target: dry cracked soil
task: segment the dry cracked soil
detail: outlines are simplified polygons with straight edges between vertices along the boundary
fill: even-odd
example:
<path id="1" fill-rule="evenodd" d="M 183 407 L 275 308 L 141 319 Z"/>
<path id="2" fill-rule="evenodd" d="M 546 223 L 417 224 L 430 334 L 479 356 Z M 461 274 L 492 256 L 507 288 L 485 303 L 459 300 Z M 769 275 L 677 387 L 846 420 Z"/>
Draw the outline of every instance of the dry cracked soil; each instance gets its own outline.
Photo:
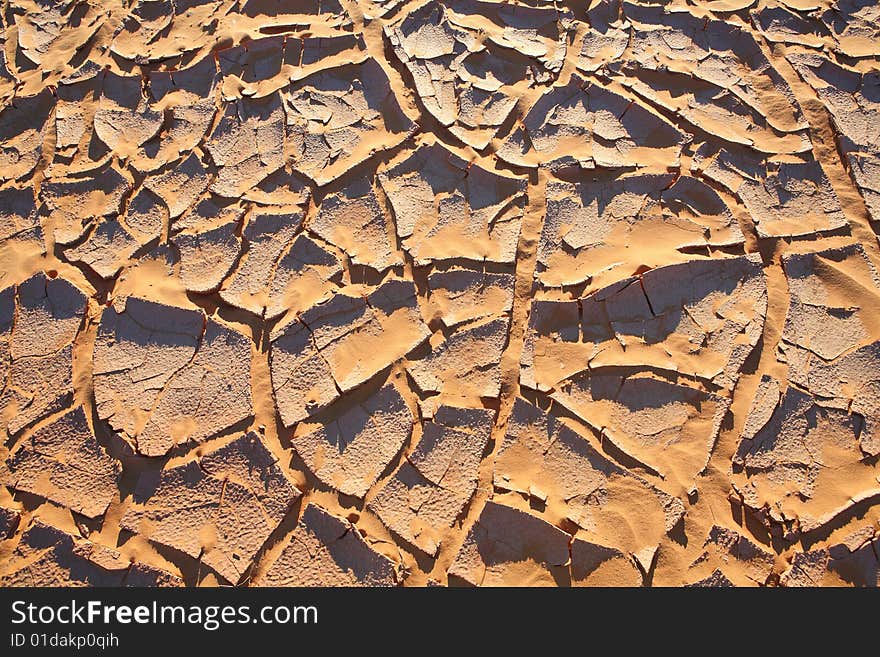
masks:
<path id="1" fill-rule="evenodd" d="M 880 579 L 880 10 L 875 0 L 2 0 L 0 15 L 0 586 L 330 585 L 877 586 Z"/>

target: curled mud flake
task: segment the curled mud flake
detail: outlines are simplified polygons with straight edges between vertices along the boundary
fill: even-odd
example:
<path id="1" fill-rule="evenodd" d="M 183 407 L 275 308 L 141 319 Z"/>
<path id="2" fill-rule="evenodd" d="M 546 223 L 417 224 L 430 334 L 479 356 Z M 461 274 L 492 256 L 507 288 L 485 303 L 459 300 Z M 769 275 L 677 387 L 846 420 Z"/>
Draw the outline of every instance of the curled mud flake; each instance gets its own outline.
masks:
<path id="1" fill-rule="evenodd" d="M 819 19 L 832 35 L 835 50 L 843 56 L 855 58 L 877 58 L 880 54 L 880 7 L 870 0 L 835 0 L 832 6 L 819 14 Z"/>
<path id="2" fill-rule="evenodd" d="M 481 30 L 486 34 L 489 41 L 524 55 L 536 61 L 551 75 L 561 71 L 567 51 L 568 38 L 576 27 L 571 10 L 560 5 L 547 3 L 540 0 L 517 0 L 513 2 L 497 2 L 493 0 L 453 0 L 442 3 L 450 9 L 450 21 L 457 26 L 471 30 Z"/>
<path id="3" fill-rule="evenodd" d="M 880 363 L 880 342 L 873 342 L 827 363 L 813 355 L 795 351 L 792 355 L 789 375 L 791 381 L 808 390 L 818 398 L 822 404 L 847 409 L 857 420 L 855 430 L 858 437 L 858 445 L 866 457 L 875 457 L 880 455 L 880 399 L 880 375 L 877 370 Z"/>
<path id="4" fill-rule="evenodd" d="M 601 369 L 573 377 L 551 396 L 587 423 L 613 445 L 666 478 L 673 476 L 690 483 L 707 465 L 730 403 L 729 399 L 627 368 L 622 374 Z"/>
<path id="5" fill-rule="evenodd" d="M 687 0 L 687 4 L 696 8 L 703 8 L 715 12 L 736 12 L 754 6 L 757 0 Z M 803 2 L 812 4 L 812 0 L 788 0 L 787 4 L 792 5 Z M 785 4 L 786 0 L 782 0 Z"/>
<path id="6" fill-rule="evenodd" d="M 237 583 L 300 493 L 289 481 L 255 432 L 251 432 L 199 458 L 169 469 L 145 471 L 139 479 L 133 504 L 122 517 L 121 524 L 124 529 L 141 535 L 153 543 L 178 550 L 208 566 L 229 583 Z"/>
<path id="7" fill-rule="evenodd" d="M 324 483 L 344 494 L 363 497 L 407 441 L 412 431 L 413 418 L 402 397 L 390 383 L 379 390 L 356 401 L 342 400 L 332 407 L 335 412 L 328 412 L 313 421 L 304 422 L 298 425 L 291 439 L 293 447 L 309 468 Z"/>
<path id="8" fill-rule="evenodd" d="M 766 282 L 757 256 L 693 261 L 653 269 L 640 276 L 624 280 L 597 291 L 579 300 L 566 302 L 534 301 L 521 357 L 523 384 L 544 391 L 557 388 L 573 375 L 601 367 L 639 367 L 666 372 L 670 377 L 679 374 L 713 386 L 732 389 L 739 376 L 740 368 L 761 337 L 767 308 Z"/>
<path id="9" fill-rule="evenodd" d="M 222 282 L 232 270 L 241 250 L 242 242 L 239 233 L 239 221 L 235 220 L 210 229 L 196 232 L 183 232 L 175 236 L 173 242 L 180 250 L 180 276 L 183 284 L 187 290 L 199 293 L 208 293 L 218 290 Z"/>
<path id="10" fill-rule="evenodd" d="M 50 213 L 46 226 L 52 228 L 55 242 L 63 245 L 71 244 L 84 235 L 90 225 L 96 223 L 95 219 L 101 217 L 112 218 L 119 214 L 124 199 L 131 189 L 131 184 L 128 179 L 111 166 L 105 166 L 99 171 L 86 176 L 71 178 L 54 178 L 44 181 L 40 188 L 40 196 Z"/>
<path id="11" fill-rule="evenodd" d="M 72 262 L 85 264 L 103 279 L 111 279 L 117 275 L 141 245 L 125 228 L 119 221 L 109 219 L 100 222 L 90 233 L 85 241 L 74 247 L 65 250 L 65 257 Z"/>
<path id="12" fill-rule="evenodd" d="M 436 556 L 445 534 L 460 516 L 476 491 L 481 458 L 489 442 L 494 414 L 490 410 L 455 407 L 442 405 L 435 412 L 433 421 L 423 423 L 422 439 L 394 475 L 367 505 L 394 533 L 431 556 Z"/>
<path id="13" fill-rule="evenodd" d="M 171 219 L 176 219 L 195 204 L 198 199 L 208 188 L 213 177 L 196 154 L 191 154 L 182 162 L 162 173 L 147 177 L 144 181 L 144 187 L 164 203 Z M 129 214 L 135 209 L 139 214 L 145 212 L 139 208 L 141 203 L 148 204 L 151 210 L 156 202 L 152 200 L 139 200 L 142 194 L 146 195 L 142 190 L 133 199 L 129 207 Z"/>
<path id="14" fill-rule="evenodd" d="M 17 30 L 18 45 L 24 56 L 47 73 L 64 71 L 66 67 L 75 57 L 78 50 L 84 47 L 105 22 L 109 14 L 100 10 L 100 7 L 80 0 L 63 0 L 59 2 L 48 0 L 34 0 L 30 2 L 13 2 L 12 17 Z"/>
<path id="15" fill-rule="evenodd" d="M 171 226 L 172 240 L 174 235 L 183 232 L 194 233 L 203 232 L 222 225 L 240 221 L 244 211 L 238 204 L 224 201 L 215 197 L 210 197 L 202 200 L 193 207 L 172 221 Z"/>
<path id="16" fill-rule="evenodd" d="M 780 585 L 787 587 L 815 587 L 821 585 L 827 576 L 828 566 L 830 556 L 826 548 L 819 549 L 796 553 L 792 559 L 789 569 L 784 572 L 780 579 Z"/>
<path id="17" fill-rule="evenodd" d="M 86 97 L 89 92 L 94 93 L 93 89 L 88 89 L 85 84 L 73 91 L 68 88 L 62 87 L 58 94 L 55 112 L 55 151 L 53 160 L 57 163 L 63 158 L 71 160 L 78 154 L 80 144 L 86 135 L 88 129 L 87 120 Z"/>
<path id="18" fill-rule="evenodd" d="M 810 150 L 811 145 L 807 131 L 808 126 L 792 90 L 763 53 L 754 37 L 745 28 L 726 21 L 705 19 L 682 12 L 666 12 L 662 7 L 623 2 L 624 14 L 633 24 L 631 53 L 614 68 L 624 75 L 623 84 L 648 101 L 677 114 L 700 130 L 733 143 L 748 145 L 763 153 L 798 153 Z"/>
<path id="19" fill-rule="evenodd" d="M 141 244 L 145 244 L 160 237 L 166 225 L 170 223 L 169 213 L 166 206 L 155 193 L 150 191 L 145 185 L 134 195 L 128 205 L 123 221 L 128 232 Z"/>
<path id="20" fill-rule="evenodd" d="M 745 181 L 739 188 L 738 193 L 755 221 L 759 237 L 799 236 L 836 230 L 848 225 L 839 200 L 818 162 L 812 161 L 807 163 L 785 164 L 769 167 L 763 181 Z"/>
<path id="21" fill-rule="evenodd" d="M 162 456 L 176 445 L 191 442 L 198 443 L 250 417 L 253 413 L 250 389 L 250 339 L 206 316 L 200 311 L 183 309 L 131 297 L 106 309 L 102 315 L 93 357 L 95 398 L 99 416 L 142 454 L 150 456 Z"/>
<path id="22" fill-rule="evenodd" d="M 261 207 L 280 207 L 297 206 L 305 209 L 311 196 L 311 189 L 307 184 L 302 176 L 293 171 L 282 168 L 271 174 L 245 193 L 240 200 L 255 203 L 255 209 Z"/>
<path id="23" fill-rule="evenodd" d="M 10 71 L 9 64 L 6 53 L 7 41 L 4 34 L 0 34 L 0 97 L 4 102 L 15 95 L 16 79 Z"/>
<path id="24" fill-rule="evenodd" d="M 664 169 L 677 166 L 683 145 L 691 141 L 689 137 L 660 115 L 611 90 L 606 89 L 575 74 L 567 85 L 551 88 L 536 102 L 498 150 L 498 158 L 516 166 L 560 168 L 578 166 L 584 169 L 643 167 Z"/>
<path id="25" fill-rule="evenodd" d="M 778 43 L 797 44 L 817 48 L 823 46 L 829 33 L 820 22 L 809 16 L 782 6 L 765 6 L 758 9 L 753 9 L 750 13 L 753 23 L 760 32 L 770 41 Z"/>
<path id="26" fill-rule="evenodd" d="M 570 535 L 533 515 L 489 500 L 468 534 L 449 571 L 450 576 L 458 577 L 473 585 L 493 586 L 514 581 L 519 585 L 530 586 L 550 586 L 567 583 L 569 576 L 569 551 Z"/>
<path id="27" fill-rule="evenodd" d="M 461 0 L 450 3 L 429 3 L 407 15 L 398 24 L 386 25 L 385 32 L 397 57 L 407 68 L 413 79 L 416 92 L 429 113 L 459 139 L 478 150 L 486 147 L 511 114 L 519 101 L 527 95 L 534 85 L 551 83 L 560 71 L 567 47 L 566 32 L 572 23 L 570 11 L 529 7 L 499 8 L 491 3 Z"/>
<path id="28" fill-rule="evenodd" d="M 82 323 L 87 303 L 86 295 L 71 283 L 59 278 L 50 278 L 39 272 L 23 283 L 0 292 L 0 365 L 3 381 L 0 396 L 0 413 L 7 431 L 12 435 L 38 420 L 64 408 L 73 395 L 73 342 Z"/>
<path id="29" fill-rule="evenodd" d="M 126 558 L 118 551 L 69 534 L 35 518 L 22 536 L 17 546 L 0 573 L 0 585 L 7 587 L 176 587 L 183 586 L 183 580 L 177 575 L 140 561 Z"/>
<path id="30" fill-rule="evenodd" d="M 454 267 L 444 271 L 434 271 L 428 277 L 430 317 L 439 319 L 448 327 L 454 327 L 473 320 L 511 313 L 514 295 L 515 278 L 512 274 L 487 272 Z"/>
<path id="31" fill-rule="evenodd" d="M 510 321 L 508 316 L 459 326 L 442 342 L 433 346 L 429 355 L 408 365 L 407 370 L 418 387 L 424 392 L 453 392 L 461 396 L 476 398 L 480 397 L 495 398 L 500 396 L 502 376 L 500 366 L 501 357 L 508 340 Z"/>
<path id="32" fill-rule="evenodd" d="M 789 381 L 815 396 L 821 405 L 848 410 L 860 421 L 856 429 L 861 450 L 867 456 L 880 455 L 880 436 L 876 425 L 880 407 L 877 402 L 880 380 L 876 373 L 880 349 L 875 338 L 880 330 L 876 322 L 874 308 L 880 298 L 880 277 L 860 245 L 854 245 L 808 254 L 784 256 L 783 263 L 791 296 L 780 345 L 780 354 L 789 364 Z"/>
<path id="33" fill-rule="evenodd" d="M 779 381 L 765 375 L 761 380 L 757 389 L 742 431 L 742 437 L 750 441 L 771 419 L 779 404 L 782 394 Z"/>
<path id="34" fill-rule="evenodd" d="M 870 217 L 875 221 L 880 220 L 880 156 L 876 154 L 867 155 L 852 153 L 848 157 L 850 172 L 865 201 Z"/>
<path id="35" fill-rule="evenodd" d="M 275 318 L 287 312 L 296 314 L 307 310 L 315 304 L 326 298 L 336 289 L 342 273 L 342 264 L 334 253 L 306 235 L 301 233 L 293 239 L 288 250 L 279 259 L 268 287 L 268 298 L 265 311 L 266 318 Z"/>
<path id="36" fill-rule="evenodd" d="M 633 562 L 619 550 L 570 535 L 532 514 L 489 500 L 468 534 L 449 571 L 450 575 L 460 578 L 472 585 L 493 586 L 514 583 L 520 586 L 580 585 L 585 586 L 639 586 L 642 579 Z"/>
<path id="37" fill-rule="evenodd" d="M 24 243 L 33 245 L 41 251 L 45 250 L 43 242 L 43 234 L 37 211 L 33 190 L 29 188 L 7 188 L 0 191 L 0 247 L 15 244 L 19 245 Z"/>
<path id="38" fill-rule="evenodd" d="M 72 71 L 67 74 L 62 76 L 58 81 L 61 86 L 55 91 L 58 92 L 66 87 L 75 87 L 78 83 L 91 81 L 96 79 L 105 68 L 91 59 L 86 59 Z"/>
<path id="39" fill-rule="evenodd" d="M 299 206 L 279 206 L 258 209 L 248 217 L 242 236 L 245 249 L 233 274 L 220 292 L 221 298 L 229 304 L 261 316 L 273 317 L 286 311 L 284 290 L 272 301 L 269 288 L 277 289 L 273 285 L 276 276 L 286 277 L 288 282 L 295 278 L 294 264 L 288 256 L 294 249 L 291 245 L 302 223 L 303 213 Z M 306 268 L 307 254 L 299 255 L 300 273 Z M 330 267 L 331 275 L 338 274 L 338 262 L 336 267 Z M 307 241 L 306 249 L 312 254 L 311 242 Z M 269 304 L 273 306 L 271 312 L 267 312 Z M 320 251 L 316 244 L 315 250 Z"/>
<path id="40" fill-rule="evenodd" d="M 394 212 L 397 234 L 404 248 L 420 266 L 434 261 L 459 258 L 500 263 L 514 263 L 526 200 L 526 179 L 496 173 L 464 160 L 439 144 L 421 146 L 402 162 L 380 173 L 379 180 Z"/>
<path id="41" fill-rule="evenodd" d="M 245 0 L 241 5 L 240 14 L 255 20 L 267 34 L 276 31 L 300 31 L 304 26 L 316 30 L 323 27 L 334 30 L 351 30 L 352 19 L 338 0 L 299 0 L 295 2 L 278 2 L 274 0 Z"/>
<path id="42" fill-rule="evenodd" d="M 546 188 L 546 213 L 538 249 L 537 279 L 547 287 L 582 283 L 601 273 L 623 269 L 628 273 L 642 266 L 656 266 L 677 258 L 685 259 L 682 250 L 697 247 L 742 245 L 744 237 L 729 207 L 713 189 L 696 178 L 682 176 L 675 179 L 672 174 L 642 174 L 618 176 L 612 173 L 595 172 L 587 178 L 574 182 L 550 181 Z M 620 245 L 642 244 L 649 239 L 652 249 L 621 249 Z"/>
<path id="43" fill-rule="evenodd" d="M 139 61 L 148 61 L 149 57 L 144 50 L 156 41 L 178 20 L 177 9 L 173 0 L 137 0 L 123 20 L 115 36 L 112 48 L 117 55 L 129 59 L 135 59 Z M 143 49 L 127 52 L 127 47 L 136 43 L 140 44 Z M 185 8 L 188 3 L 181 3 L 181 9 Z M 188 4 L 205 4 L 203 1 Z"/>
<path id="44" fill-rule="evenodd" d="M 793 53 L 787 57 L 798 73 L 815 91 L 832 117 L 832 122 L 838 133 L 837 139 L 839 148 L 846 157 L 851 176 L 862 194 L 871 217 L 875 221 L 880 220 L 880 117 L 880 75 L 875 71 L 861 72 L 857 69 L 845 67 L 817 54 Z"/>
<path id="45" fill-rule="evenodd" d="M 216 67 L 211 57 L 189 67 L 170 71 L 153 71 L 139 75 L 121 74 L 102 68 L 93 76 L 65 82 L 57 91 L 59 99 L 56 114 L 56 139 L 55 166 L 60 168 L 70 160 L 72 170 L 87 171 L 101 165 L 108 157 L 116 156 L 140 174 L 150 174 L 173 165 L 182 157 L 186 156 L 202 141 L 216 114 L 214 91 L 216 80 Z"/>
<path id="46" fill-rule="evenodd" d="M 222 97 L 227 101 L 242 97 L 261 98 L 311 74 L 341 64 L 361 63 L 369 57 L 361 35 L 346 34 L 339 36 L 291 39 L 282 35 L 256 39 L 218 53 L 218 60 L 222 77 Z"/>
<path id="47" fill-rule="evenodd" d="M 618 0 L 601 0 L 593 4 L 587 12 L 588 24 L 576 61 L 576 67 L 587 74 L 607 70 L 608 65 L 618 61 L 624 53 L 630 41 L 630 25 L 626 20 L 621 18 L 619 10 L 620 4 Z"/>
<path id="48" fill-rule="evenodd" d="M 309 504 L 278 558 L 266 571 L 255 579 L 255 585 L 288 587 L 345 586 L 388 587 L 398 585 L 403 578 L 398 565 L 386 556 L 374 550 L 349 521 L 335 516 L 314 504 Z"/>
<path id="49" fill-rule="evenodd" d="M 389 222 L 379 202 L 373 181 L 368 178 L 357 178 L 349 183 L 342 191 L 325 195 L 316 215 L 309 223 L 310 231 L 347 254 L 353 264 L 369 267 L 381 273 L 392 266 L 404 264 L 396 248 L 396 241 L 389 227 Z"/>
<path id="50" fill-rule="evenodd" d="M 329 364 L 321 355 L 313 340 L 310 330 L 301 322 L 294 322 L 287 326 L 284 331 L 272 340 L 270 355 L 270 368 L 275 400 L 282 421 L 286 426 L 290 426 L 304 419 L 338 399 L 340 394 L 332 376 Z M 347 313 L 340 308 L 341 313 L 347 314 L 358 310 L 350 309 Z"/>
<path id="51" fill-rule="evenodd" d="M 570 562 L 571 582 L 573 586 L 635 587 L 643 585 L 643 576 L 635 558 L 616 548 L 593 542 L 576 534 L 571 544 L 571 558 Z M 654 555 L 656 548 L 648 548 L 640 553 Z M 650 565 L 640 567 L 646 571 L 649 570 Z"/>
<path id="52" fill-rule="evenodd" d="M 217 69 L 212 57 L 207 57 L 187 68 L 167 72 L 157 71 L 149 73 L 149 92 L 152 98 L 151 109 L 163 113 L 162 132 L 144 143 L 132 159 L 132 165 L 140 171 L 151 172 L 174 163 L 200 145 L 213 122 L 217 111 L 215 98 L 217 79 Z"/>
<path id="53" fill-rule="evenodd" d="M 110 46 L 110 51 L 119 58 L 142 64 L 148 64 L 182 56 L 192 57 L 200 51 L 209 50 L 223 32 L 226 22 L 236 17 L 229 4 L 214 2 L 210 0 L 138 0 L 130 5 L 129 13 L 123 17 L 115 31 Z"/>
<path id="54" fill-rule="evenodd" d="M 775 555 L 766 548 L 761 546 L 734 530 L 715 525 L 710 529 L 703 546 L 703 551 L 691 565 L 687 575 L 689 581 L 693 582 L 707 572 L 705 579 L 695 582 L 692 586 L 700 582 L 712 582 L 715 587 L 723 580 L 734 586 L 763 586 L 768 580 L 773 572 L 775 561 Z"/>
<path id="55" fill-rule="evenodd" d="M 89 429 L 82 406 L 78 406 L 30 435 L 12 454 L 6 461 L 7 472 L 2 474 L 3 483 L 11 488 L 40 496 L 90 518 L 96 518 L 104 514 L 117 493 L 121 466 L 108 455 Z"/>
<path id="56" fill-rule="evenodd" d="M 745 182 L 761 182 L 767 176 L 766 158 L 751 149 L 733 144 L 726 144 L 722 145 L 710 142 L 705 142 L 697 148 L 693 156 L 690 167 L 692 174 L 712 183 L 717 183 L 736 195 Z"/>
<path id="57" fill-rule="evenodd" d="M 276 93 L 260 99 L 245 98 L 226 105 L 225 112 L 205 145 L 218 169 L 218 175 L 209 189 L 217 195 L 229 198 L 238 198 L 285 164 L 284 117 L 281 99 Z"/>
<path id="58" fill-rule="evenodd" d="M 56 101 L 51 92 L 43 91 L 36 95 L 17 99 L 13 102 L 5 104 L 0 111 L 0 183 L 5 183 L 9 181 L 22 180 L 29 178 L 36 168 L 43 156 L 44 143 L 50 124 L 48 119 Z"/>
<path id="59" fill-rule="evenodd" d="M 880 277 L 860 244 L 813 253 L 783 256 L 783 264 L 791 296 L 782 336 L 784 343 L 780 346 L 784 352 L 789 345 L 809 351 L 826 361 L 832 361 L 868 341 L 876 325 L 865 299 L 877 304 L 880 293 Z"/>
<path id="60" fill-rule="evenodd" d="M 593 447 L 587 439 L 553 412 L 546 412 L 521 398 L 517 398 L 494 464 L 494 485 L 496 490 L 534 496 L 534 489 L 540 488 L 546 498 L 545 506 L 583 529 L 586 535 L 603 543 L 634 553 L 658 544 L 665 532 L 671 531 L 681 520 L 685 511 L 681 501 L 612 462 Z M 631 524 L 631 515 L 638 508 L 642 520 L 637 528 Z"/>
<path id="61" fill-rule="evenodd" d="M 708 576 L 698 581 L 686 584 L 685 587 L 690 588 L 729 588 L 737 586 L 733 582 L 724 575 L 720 569 L 716 569 Z"/>
<path id="62" fill-rule="evenodd" d="M 148 141 L 159 133 L 163 122 L 163 113 L 153 108 L 143 94 L 141 76 L 121 76 L 109 72 L 104 75 L 101 94 L 94 117 L 94 129 L 97 136 L 111 151 L 123 157 L 132 155 Z"/>
<path id="63" fill-rule="evenodd" d="M 3 507 L 0 507 L 0 540 L 12 538 L 19 525 L 21 518 L 20 512 L 16 510 Z"/>
<path id="64" fill-rule="evenodd" d="M 695 225 L 702 234 L 696 237 L 689 243 L 682 244 L 679 249 L 698 246 L 720 246 L 727 247 L 744 244 L 744 236 L 729 206 L 713 188 L 697 178 L 682 175 L 678 177 L 672 185 L 661 193 L 660 200 L 667 211 L 663 213 L 667 220 L 674 223 L 676 218 L 687 226 Z"/>
<path id="65" fill-rule="evenodd" d="M 762 238 L 791 237 L 801 238 L 820 237 L 826 233 L 849 232 L 849 226 L 840 201 L 820 163 L 814 159 L 801 162 L 775 162 L 746 149 L 730 146 L 721 148 L 705 143 L 697 150 L 690 169 L 702 178 L 722 185 L 740 198 L 756 227 L 758 236 Z"/>
<path id="66" fill-rule="evenodd" d="M 841 542 L 795 554 L 788 570 L 782 574 L 780 582 L 783 586 L 795 587 L 839 586 L 844 585 L 867 587 L 877 587 L 880 582 L 880 538 L 876 537 L 874 529 L 868 526 L 846 537 Z"/>
<path id="67" fill-rule="evenodd" d="M 283 423 L 289 426 L 313 414 L 399 360 L 429 337 L 429 331 L 422 321 L 418 309 L 415 286 L 409 281 L 391 278 L 367 295 L 353 287 L 342 289 L 328 299 L 320 302 L 300 314 L 299 318 L 273 331 L 270 354 L 270 368 L 275 398 Z"/>
<path id="68" fill-rule="evenodd" d="M 749 421 L 753 435 L 745 435 L 733 460 L 732 482 L 747 506 L 756 509 L 768 508 L 769 520 L 779 523 L 790 523 L 796 519 L 800 530 L 808 532 L 823 526 L 858 502 L 880 493 L 873 469 L 866 461 L 860 445 L 860 436 L 864 430 L 864 418 L 829 400 L 808 394 L 790 385 L 779 397 L 769 419 L 765 419 L 773 399 L 761 391 L 753 404 L 750 416 L 761 414 L 760 421 Z M 766 377 L 764 387 L 775 384 Z"/>
<path id="69" fill-rule="evenodd" d="M 285 156 L 295 170 L 321 185 L 325 185 L 377 153 L 396 147 L 406 139 L 414 125 L 402 112 L 385 73 L 376 61 L 371 59 L 359 64 L 349 64 L 316 73 L 281 90 L 285 119 Z"/>

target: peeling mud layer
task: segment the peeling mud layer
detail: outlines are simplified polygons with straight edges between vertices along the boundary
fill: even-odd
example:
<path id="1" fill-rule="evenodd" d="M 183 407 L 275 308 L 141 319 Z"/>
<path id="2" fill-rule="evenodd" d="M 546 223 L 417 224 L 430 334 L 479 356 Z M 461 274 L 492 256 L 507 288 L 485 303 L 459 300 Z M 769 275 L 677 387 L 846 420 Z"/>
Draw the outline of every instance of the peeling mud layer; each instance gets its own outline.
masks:
<path id="1" fill-rule="evenodd" d="M 880 580 L 880 11 L 875 0 L 290 0 L 6 0 L 0 11 L 0 586 L 425 586 L 446 585 L 877 586 Z"/>

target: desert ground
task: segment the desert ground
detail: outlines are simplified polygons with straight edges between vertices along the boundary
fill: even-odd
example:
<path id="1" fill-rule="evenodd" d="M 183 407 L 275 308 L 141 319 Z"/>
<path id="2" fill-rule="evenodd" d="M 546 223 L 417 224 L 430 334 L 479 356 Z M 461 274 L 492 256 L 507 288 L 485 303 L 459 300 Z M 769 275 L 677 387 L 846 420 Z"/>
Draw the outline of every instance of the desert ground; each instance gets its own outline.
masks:
<path id="1" fill-rule="evenodd" d="M 4 0 L 0 6 L 0 370 L 0 586 L 876 586 L 880 581 L 880 13 L 876 0 L 443 0 Z"/>

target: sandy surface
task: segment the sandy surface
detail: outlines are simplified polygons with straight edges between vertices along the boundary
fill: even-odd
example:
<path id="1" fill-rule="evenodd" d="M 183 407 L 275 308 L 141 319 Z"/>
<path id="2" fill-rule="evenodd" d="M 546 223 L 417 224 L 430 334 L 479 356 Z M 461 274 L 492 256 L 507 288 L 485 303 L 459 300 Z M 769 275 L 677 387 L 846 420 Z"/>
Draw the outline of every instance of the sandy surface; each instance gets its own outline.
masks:
<path id="1" fill-rule="evenodd" d="M 880 12 L 874 0 L 603 0 L 587 3 L 540 0 L 291 0 L 7 0 L 0 11 L 0 534 L 0 585 L 248 586 L 366 585 L 876 586 L 880 580 Z"/>

